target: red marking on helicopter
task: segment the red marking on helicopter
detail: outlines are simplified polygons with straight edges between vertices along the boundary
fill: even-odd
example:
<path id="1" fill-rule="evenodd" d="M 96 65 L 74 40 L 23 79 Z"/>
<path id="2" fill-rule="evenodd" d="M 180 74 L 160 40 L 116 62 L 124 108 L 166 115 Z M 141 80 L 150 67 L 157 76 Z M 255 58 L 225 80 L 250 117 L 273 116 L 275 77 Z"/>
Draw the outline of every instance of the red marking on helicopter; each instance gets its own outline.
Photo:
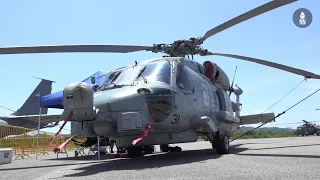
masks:
<path id="1" fill-rule="evenodd" d="M 71 111 L 67 118 L 64 122 L 62 126 L 61 126 L 59 130 L 49 142 L 47 145 L 48 146 L 50 146 L 55 138 L 56 138 L 66 124 L 72 117 L 73 113 L 73 111 Z"/>
<path id="2" fill-rule="evenodd" d="M 59 151 L 66 145 L 67 145 L 67 144 L 73 137 L 73 136 L 68 139 L 63 143 L 57 147 L 53 150 L 54 152 L 55 153 Z"/>
<path id="3" fill-rule="evenodd" d="M 149 132 L 152 128 L 152 124 L 146 124 L 144 133 L 142 134 L 136 139 L 132 141 L 132 145 L 136 145 L 138 142 L 142 140 L 147 136 Z"/>
<path id="4" fill-rule="evenodd" d="M 209 77 L 213 74 L 214 70 L 214 64 L 213 66 L 212 62 L 208 61 L 205 61 L 203 64 L 203 65 L 205 68 L 205 74 L 208 78 Z"/>

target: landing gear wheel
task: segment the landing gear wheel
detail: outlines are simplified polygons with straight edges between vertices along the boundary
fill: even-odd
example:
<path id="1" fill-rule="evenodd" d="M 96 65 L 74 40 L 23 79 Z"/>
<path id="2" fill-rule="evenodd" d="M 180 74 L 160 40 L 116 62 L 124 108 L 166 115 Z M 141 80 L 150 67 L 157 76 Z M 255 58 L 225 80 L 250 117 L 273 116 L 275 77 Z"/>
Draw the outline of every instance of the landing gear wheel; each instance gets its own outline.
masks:
<path id="1" fill-rule="evenodd" d="M 163 144 L 159 146 L 161 147 L 160 148 L 161 152 L 181 152 L 182 150 L 182 148 L 178 146 L 172 147 L 171 147 L 167 144 Z"/>
<path id="2" fill-rule="evenodd" d="M 169 145 L 167 144 L 163 144 L 159 146 L 161 147 L 160 148 L 161 152 L 169 152 Z"/>
<path id="3" fill-rule="evenodd" d="M 218 134 L 215 144 L 216 151 L 220 154 L 228 154 L 229 152 L 229 139 L 225 133 L 224 131 L 220 131 Z M 213 144 L 212 145 L 213 147 Z"/>
<path id="4" fill-rule="evenodd" d="M 144 155 L 143 152 L 143 148 L 141 147 L 130 147 L 126 149 L 129 157 L 140 157 Z"/>
<path id="5" fill-rule="evenodd" d="M 169 147 L 169 152 L 181 152 L 182 150 L 182 148 L 178 146 L 174 146 L 176 147 Z"/>
<path id="6" fill-rule="evenodd" d="M 122 153 L 126 153 L 126 152 L 125 148 L 117 148 L 117 152 L 118 154 Z"/>
<path id="7" fill-rule="evenodd" d="M 151 146 L 144 146 L 143 149 L 144 153 L 147 154 L 151 154 L 155 152 L 155 148 L 152 144 Z"/>

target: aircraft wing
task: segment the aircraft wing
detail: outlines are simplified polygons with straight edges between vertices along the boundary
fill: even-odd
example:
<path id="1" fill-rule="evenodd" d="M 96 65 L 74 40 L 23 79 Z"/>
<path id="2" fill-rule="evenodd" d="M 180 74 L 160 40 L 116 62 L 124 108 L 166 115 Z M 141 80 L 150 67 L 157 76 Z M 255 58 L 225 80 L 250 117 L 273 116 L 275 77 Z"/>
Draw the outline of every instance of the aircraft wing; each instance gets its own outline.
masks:
<path id="1" fill-rule="evenodd" d="M 43 123 L 49 123 L 47 124 L 55 122 L 63 121 L 62 114 L 58 114 L 52 115 L 43 114 L 42 113 L 40 122 Z M 28 115 L 26 116 L 10 116 L 5 118 L 5 119 L 12 120 L 21 120 L 37 122 L 39 121 L 39 115 Z M 1 120 L 1 116 L 0 118 Z"/>
<path id="2" fill-rule="evenodd" d="M 257 114 L 241 116 L 240 119 L 240 125 L 255 124 L 264 123 L 268 121 L 273 122 L 275 122 L 274 117 L 275 119 L 275 114 L 273 113 L 265 113 L 261 114 Z"/>

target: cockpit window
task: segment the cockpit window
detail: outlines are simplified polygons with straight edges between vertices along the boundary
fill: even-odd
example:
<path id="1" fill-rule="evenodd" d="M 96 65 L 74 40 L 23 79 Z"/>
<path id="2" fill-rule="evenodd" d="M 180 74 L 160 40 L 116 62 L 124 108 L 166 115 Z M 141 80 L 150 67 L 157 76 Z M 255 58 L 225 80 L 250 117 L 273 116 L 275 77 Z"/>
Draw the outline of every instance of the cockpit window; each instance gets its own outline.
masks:
<path id="1" fill-rule="evenodd" d="M 147 64 L 146 65 L 142 70 L 140 74 L 138 75 L 137 80 L 145 80 L 148 82 L 153 82 L 157 81 L 162 82 L 167 84 L 171 84 L 171 64 L 168 62 L 164 61 L 158 62 L 160 61 L 156 62 L 155 62 Z"/>
<path id="2" fill-rule="evenodd" d="M 119 85 L 127 85 L 132 84 L 133 80 L 134 80 L 136 75 L 141 71 L 142 67 L 140 66 L 130 66 L 128 67 L 124 70 L 123 71 L 121 75 L 115 80 L 114 84 Z"/>
<path id="3" fill-rule="evenodd" d="M 119 76 L 122 72 L 122 70 L 117 71 L 111 72 L 106 75 L 106 79 L 102 85 L 103 86 L 107 86 L 114 83 L 114 82 Z"/>

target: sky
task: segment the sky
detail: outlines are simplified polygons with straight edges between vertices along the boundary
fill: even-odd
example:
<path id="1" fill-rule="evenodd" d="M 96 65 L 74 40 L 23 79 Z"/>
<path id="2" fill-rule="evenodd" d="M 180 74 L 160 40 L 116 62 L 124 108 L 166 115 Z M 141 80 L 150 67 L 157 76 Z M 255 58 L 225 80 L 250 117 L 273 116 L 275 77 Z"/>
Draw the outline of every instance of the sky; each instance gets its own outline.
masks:
<path id="1" fill-rule="evenodd" d="M 12 0 L 0 2 L 0 8 L 1 26 L 0 31 L 0 46 L 58 45 L 69 44 L 116 44 L 139 45 L 152 45 L 156 43 L 171 43 L 175 40 L 201 36 L 210 29 L 232 18 L 263 4 L 269 0 L 257 0 L 253 1 L 243 0 L 226 0 L 222 1 L 212 0 L 187 1 L 175 0 L 150 1 L 146 0 L 124 1 L 126 0 L 110 1 L 98 0 L 88 1 L 64 0 L 46 1 L 35 0 L 25 1 Z M 271 11 L 237 25 L 215 35 L 207 40 L 202 46 L 214 52 L 236 54 L 258 58 L 295 67 L 320 74 L 320 33 L 320 0 L 302 0 Z M 40 81 L 30 76 L 35 76 L 56 81 L 53 85 L 53 92 L 63 90 L 66 85 L 83 80 L 99 70 L 105 73 L 117 68 L 145 60 L 158 57 L 162 55 L 149 52 L 136 52 L 127 54 L 105 53 L 74 53 L 11 55 L 0 55 L 0 73 L 2 85 L 0 89 L 0 105 L 15 110 L 19 108 Z M 235 79 L 236 84 L 244 90 L 240 98 L 243 107 L 241 115 L 261 113 L 281 98 L 302 81 L 303 77 L 269 67 L 245 61 L 217 56 L 211 57 L 203 57 L 195 56 L 195 60 L 201 63 L 207 60 L 217 63 L 228 75 L 231 81 L 236 65 L 238 70 Z M 278 118 L 275 123 L 265 126 L 294 127 L 300 124 L 287 124 L 298 123 L 303 119 L 317 122 L 320 112 L 314 110 L 320 107 L 319 92 Z M 307 80 L 283 100 L 268 111 L 277 114 L 282 112 L 320 87 L 319 80 Z M 294 25 L 292 18 L 294 11 L 300 8 L 306 8 L 311 11 L 314 19 L 308 28 L 299 28 Z M 6 109 L 0 109 L 0 115 L 6 115 L 12 113 Z M 62 110 L 49 109 L 48 114 L 62 113 Z M 55 132 L 59 128 L 51 128 L 45 130 Z M 62 133 L 68 132 L 70 125 Z"/>

